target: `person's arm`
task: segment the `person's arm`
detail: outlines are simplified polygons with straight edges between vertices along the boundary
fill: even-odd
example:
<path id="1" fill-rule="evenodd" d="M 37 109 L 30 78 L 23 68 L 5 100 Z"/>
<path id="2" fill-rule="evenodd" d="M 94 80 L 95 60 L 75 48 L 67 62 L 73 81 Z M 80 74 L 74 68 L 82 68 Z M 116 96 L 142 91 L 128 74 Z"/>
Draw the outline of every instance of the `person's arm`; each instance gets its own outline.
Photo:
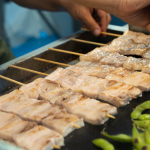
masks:
<path id="1" fill-rule="evenodd" d="M 150 0 L 69 0 L 88 7 L 90 7 L 88 6 L 96 8 L 101 9 L 118 17 L 130 24 L 140 26 L 146 28 L 150 33 Z"/>
<path id="2" fill-rule="evenodd" d="M 66 0 L 11 0 L 13 1 L 19 5 L 25 7 L 37 9 L 41 9 L 51 11 L 65 11 L 66 8 L 64 7 L 70 3 L 73 3 Z"/>
<path id="3" fill-rule="evenodd" d="M 65 11 L 69 12 L 72 17 L 77 20 L 82 22 L 84 26 L 88 28 L 95 36 L 99 36 L 102 30 L 104 33 L 107 29 L 107 27 L 111 20 L 111 18 L 109 14 L 101 10 L 97 9 L 90 8 L 88 7 L 82 6 L 73 2 L 66 0 L 12 0 L 16 3 L 22 6 L 31 8 L 40 9 L 51 11 Z M 96 14 L 98 19 L 96 21 L 93 17 L 92 14 L 94 10 L 95 10 L 95 14 Z"/>

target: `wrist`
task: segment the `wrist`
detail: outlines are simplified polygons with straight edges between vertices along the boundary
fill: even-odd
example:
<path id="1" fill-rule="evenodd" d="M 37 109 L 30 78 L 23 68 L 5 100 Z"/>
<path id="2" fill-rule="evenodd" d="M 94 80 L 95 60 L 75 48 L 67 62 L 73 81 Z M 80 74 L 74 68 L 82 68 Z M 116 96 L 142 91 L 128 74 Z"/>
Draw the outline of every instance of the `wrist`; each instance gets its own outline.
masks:
<path id="1" fill-rule="evenodd" d="M 58 4 L 60 5 L 60 9 L 58 10 L 63 11 L 68 11 L 68 9 L 72 6 L 72 2 L 71 2 L 67 0 L 58 0 Z"/>

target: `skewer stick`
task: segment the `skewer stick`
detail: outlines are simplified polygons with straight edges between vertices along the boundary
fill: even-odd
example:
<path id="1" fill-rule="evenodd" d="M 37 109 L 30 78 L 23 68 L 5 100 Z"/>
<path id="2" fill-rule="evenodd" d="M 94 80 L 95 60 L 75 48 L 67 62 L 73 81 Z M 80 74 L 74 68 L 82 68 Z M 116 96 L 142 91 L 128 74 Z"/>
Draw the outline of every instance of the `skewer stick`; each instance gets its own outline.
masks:
<path id="1" fill-rule="evenodd" d="M 17 66 L 11 65 L 8 66 L 11 67 L 22 70 L 27 71 L 41 75 L 47 76 L 48 74 L 36 71 L 29 69 Z"/>
<path id="2" fill-rule="evenodd" d="M 114 119 L 117 119 L 115 117 L 109 114 L 106 114 L 107 117 Z"/>
<path id="3" fill-rule="evenodd" d="M 72 125 L 77 128 L 81 128 L 81 127 L 75 124 Z"/>
<path id="4" fill-rule="evenodd" d="M 49 48 L 47 49 L 51 50 L 64 53 L 72 54 L 80 56 L 81 55 L 85 55 L 83 54 L 74 52 L 63 50 L 58 49 L 54 48 Z"/>
<path id="5" fill-rule="evenodd" d="M 138 97 L 130 96 L 134 99 L 136 99 Z"/>
<path id="6" fill-rule="evenodd" d="M 72 66 L 67 64 L 66 64 L 53 61 L 43 59 L 34 57 L 34 60 L 37 60 L 49 63 L 51 63 L 63 66 L 68 66 L 66 67 Z"/>
<path id="7" fill-rule="evenodd" d="M 54 144 L 53 143 L 53 147 L 56 149 L 62 149 L 60 147 Z"/>
<path id="8" fill-rule="evenodd" d="M 24 84 L 15 80 L 11 79 L 7 77 L 5 77 L 1 75 L 0 74 L 0 78 L 3 78 L 4 79 L 12 82 L 20 85 L 23 86 Z"/>
<path id="9" fill-rule="evenodd" d="M 105 32 L 101 32 L 101 34 L 103 34 L 113 36 L 120 37 L 122 35 L 111 33 Z M 85 28 L 81 28 L 81 30 L 87 31 L 91 31 Z"/>
<path id="10" fill-rule="evenodd" d="M 94 42 L 83 40 L 72 38 L 70 39 L 77 42 L 80 42 L 90 44 L 102 46 L 106 46 L 108 44 L 105 44 Z"/>

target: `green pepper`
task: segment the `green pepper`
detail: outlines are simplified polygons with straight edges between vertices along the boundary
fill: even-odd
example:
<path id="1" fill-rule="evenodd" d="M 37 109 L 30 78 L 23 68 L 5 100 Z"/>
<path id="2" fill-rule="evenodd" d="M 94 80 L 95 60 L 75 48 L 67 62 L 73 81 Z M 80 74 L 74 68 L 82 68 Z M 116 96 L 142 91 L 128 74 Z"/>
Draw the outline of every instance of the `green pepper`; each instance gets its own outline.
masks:
<path id="1" fill-rule="evenodd" d="M 136 119 L 138 119 L 143 111 L 146 109 L 150 109 L 150 101 L 147 101 L 137 106 L 131 114 L 131 118 Z"/>
<path id="2" fill-rule="evenodd" d="M 143 114 L 139 116 L 139 120 L 150 120 L 150 114 Z"/>
<path id="3" fill-rule="evenodd" d="M 114 146 L 106 140 L 104 139 L 99 138 L 101 139 L 96 139 L 92 141 L 93 144 L 103 149 L 104 150 L 115 150 Z"/>
<path id="4" fill-rule="evenodd" d="M 132 143 L 132 137 L 125 134 L 111 135 L 107 134 L 106 132 L 102 131 L 101 134 L 111 139 L 124 143 L 129 143 L 127 142 Z"/>
<path id="5" fill-rule="evenodd" d="M 150 150 L 150 146 L 146 144 L 140 133 L 138 131 L 135 125 L 134 124 L 132 132 L 133 138 L 133 144 L 137 150 Z"/>
<path id="6" fill-rule="evenodd" d="M 133 122 L 138 126 L 143 128 L 147 128 L 150 123 L 150 120 L 138 121 L 140 120 L 134 120 Z"/>
<path id="7" fill-rule="evenodd" d="M 147 130 L 145 130 L 144 133 L 144 138 L 146 143 L 150 145 L 150 132 Z"/>

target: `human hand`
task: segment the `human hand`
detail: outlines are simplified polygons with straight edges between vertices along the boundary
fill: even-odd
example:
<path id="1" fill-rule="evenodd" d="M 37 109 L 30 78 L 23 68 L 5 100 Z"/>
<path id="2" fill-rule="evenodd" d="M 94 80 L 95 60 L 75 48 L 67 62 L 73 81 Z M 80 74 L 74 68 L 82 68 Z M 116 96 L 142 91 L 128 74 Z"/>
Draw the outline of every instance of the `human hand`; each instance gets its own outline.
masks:
<path id="1" fill-rule="evenodd" d="M 130 24 L 139 26 L 145 28 L 150 32 L 150 0 L 131 0 L 133 1 L 129 0 L 121 0 L 123 1 L 119 1 L 118 6 L 119 10 L 118 13 L 118 17 L 127 22 Z"/>
<path id="2" fill-rule="evenodd" d="M 102 32 L 106 32 L 108 24 L 110 23 L 111 19 L 110 14 L 107 13 L 101 10 L 97 9 L 96 9 L 85 7 L 81 5 L 76 4 L 71 2 L 72 3 L 69 3 L 66 7 L 67 10 L 73 18 L 77 20 L 82 22 L 83 26 L 89 29 L 95 36 L 99 36 L 101 33 Z M 92 15 L 93 13 L 93 17 Z"/>

